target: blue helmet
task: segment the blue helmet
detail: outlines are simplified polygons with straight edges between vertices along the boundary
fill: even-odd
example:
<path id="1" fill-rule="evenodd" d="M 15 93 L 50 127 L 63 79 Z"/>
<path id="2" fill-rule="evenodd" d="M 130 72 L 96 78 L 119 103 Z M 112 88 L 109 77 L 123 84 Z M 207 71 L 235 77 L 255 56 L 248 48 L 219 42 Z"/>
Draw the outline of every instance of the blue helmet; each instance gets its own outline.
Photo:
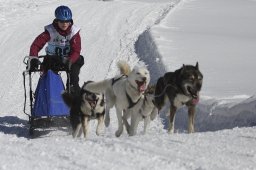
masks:
<path id="1" fill-rule="evenodd" d="M 64 21 L 72 20 L 72 13 L 69 7 L 65 6 L 62 5 L 62 6 L 57 7 L 55 11 L 55 15 L 56 19 Z"/>

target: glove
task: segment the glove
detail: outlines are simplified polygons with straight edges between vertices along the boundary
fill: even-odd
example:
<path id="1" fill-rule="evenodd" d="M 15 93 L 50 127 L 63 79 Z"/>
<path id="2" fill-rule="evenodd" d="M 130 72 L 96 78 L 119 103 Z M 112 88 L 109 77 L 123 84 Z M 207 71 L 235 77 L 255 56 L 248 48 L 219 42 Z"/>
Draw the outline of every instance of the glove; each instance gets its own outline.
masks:
<path id="1" fill-rule="evenodd" d="M 32 58 L 30 61 L 30 67 L 29 71 L 34 71 L 38 70 L 39 62 L 39 60 L 35 58 Z"/>

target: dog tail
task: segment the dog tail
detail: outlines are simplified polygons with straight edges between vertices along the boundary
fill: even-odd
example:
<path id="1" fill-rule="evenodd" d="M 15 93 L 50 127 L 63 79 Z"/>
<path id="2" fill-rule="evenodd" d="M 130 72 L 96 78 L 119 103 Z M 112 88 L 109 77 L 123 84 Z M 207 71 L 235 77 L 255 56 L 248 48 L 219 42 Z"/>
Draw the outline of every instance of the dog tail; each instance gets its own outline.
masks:
<path id="1" fill-rule="evenodd" d="M 111 88 L 112 83 L 112 79 L 107 79 L 97 82 L 84 83 L 84 86 L 83 84 L 82 89 L 88 91 L 92 93 L 104 93 L 107 89 Z"/>
<path id="2" fill-rule="evenodd" d="M 155 89 L 155 104 L 159 111 L 163 106 L 164 104 L 165 94 L 164 90 L 165 90 L 164 84 L 164 80 L 163 77 L 160 77 L 157 82 Z"/>
<path id="3" fill-rule="evenodd" d="M 74 96 L 66 91 L 62 92 L 61 96 L 62 94 L 62 98 L 65 104 L 69 107 L 71 107 L 74 100 Z"/>
<path id="4" fill-rule="evenodd" d="M 120 60 L 117 64 L 118 67 L 121 73 L 122 74 L 128 76 L 130 74 L 131 70 L 131 69 L 127 62 L 123 60 Z"/>

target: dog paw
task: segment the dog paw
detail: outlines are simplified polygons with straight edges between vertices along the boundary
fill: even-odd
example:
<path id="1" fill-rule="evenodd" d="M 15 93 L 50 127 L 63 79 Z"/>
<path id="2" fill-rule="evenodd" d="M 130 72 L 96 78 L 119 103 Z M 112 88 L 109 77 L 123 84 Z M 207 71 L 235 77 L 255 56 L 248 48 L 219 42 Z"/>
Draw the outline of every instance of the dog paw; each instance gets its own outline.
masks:
<path id="1" fill-rule="evenodd" d="M 174 129 L 173 128 L 169 128 L 168 130 L 168 134 L 174 134 Z"/>
<path id="2" fill-rule="evenodd" d="M 96 135 L 99 136 L 101 134 L 97 131 L 96 130 Z"/>
<path id="3" fill-rule="evenodd" d="M 130 130 L 129 131 L 129 136 L 135 136 L 136 135 L 136 131 L 132 129 Z"/>
<path id="4" fill-rule="evenodd" d="M 96 135 L 99 136 L 104 134 L 104 130 L 102 129 L 98 130 L 96 130 Z"/>
<path id="5" fill-rule="evenodd" d="M 190 129 L 189 131 L 188 129 L 188 133 L 195 133 L 194 129 Z"/>
<path id="6" fill-rule="evenodd" d="M 115 133 L 116 138 L 117 137 L 120 137 L 122 133 L 122 131 L 117 130 Z"/>

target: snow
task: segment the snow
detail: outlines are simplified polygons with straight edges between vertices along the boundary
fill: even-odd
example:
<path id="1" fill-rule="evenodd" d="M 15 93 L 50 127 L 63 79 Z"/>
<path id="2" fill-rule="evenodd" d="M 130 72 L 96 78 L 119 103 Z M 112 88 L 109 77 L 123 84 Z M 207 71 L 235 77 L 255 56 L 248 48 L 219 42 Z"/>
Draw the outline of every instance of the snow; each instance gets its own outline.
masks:
<path id="1" fill-rule="evenodd" d="M 255 94 L 256 90 L 254 85 L 255 81 L 250 75 L 253 73 L 255 52 L 256 44 L 256 33 L 255 35 L 256 26 L 255 22 L 251 22 L 255 19 L 256 14 L 255 10 L 256 6 L 255 2 L 248 0 L 243 1 L 239 0 L 233 0 L 217 1 L 207 0 L 203 1 L 197 0 L 193 1 L 187 0 L 178 6 L 175 11 L 171 13 L 152 31 L 160 52 L 164 57 L 164 62 L 169 71 L 180 67 L 182 63 L 196 63 L 197 60 L 201 69 L 204 74 L 204 88 L 202 95 L 210 96 L 220 98 L 220 97 L 233 98 L 233 96 L 242 95 L 250 96 Z M 169 53 L 170 55 L 165 55 Z"/>
<path id="2" fill-rule="evenodd" d="M 62 1 L 54 0 L 50 1 L 18 0 L 6 1 L 0 0 L 0 40 L 1 51 L 0 64 L 1 79 L 0 104 L 0 170 L 29 169 L 34 170 L 70 169 L 74 170 L 83 169 L 97 170 L 104 169 L 183 169 L 187 170 L 246 169 L 256 169 L 256 151 L 255 147 L 256 135 L 256 91 L 255 86 L 256 80 L 254 76 L 256 38 L 255 34 L 256 0 L 127 0 L 100 1 L 92 0 Z M 197 111 L 195 125 L 196 133 L 187 135 L 187 117 L 186 108 L 181 108 L 177 113 L 175 125 L 176 133 L 168 134 L 165 129 L 168 124 L 164 109 L 157 118 L 150 125 L 146 135 L 142 135 L 142 125 L 137 136 L 130 137 L 125 133 L 117 139 L 114 134 L 117 127 L 115 110 L 111 109 L 111 124 L 100 136 L 96 136 L 95 131 L 96 122 L 92 121 L 88 139 L 73 139 L 68 128 L 46 129 L 37 132 L 37 136 L 33 139 L 28 136 L 28 118 L 23 112 L 24 97 L 22 72 L 26 69 L 22 59 L 29 53 L 30 45 L 36 36 L 43 31 L 43 27 L 48 24 L 54 19 L 53 12 L 57 6 L 64 4 L 70 6 L 73 12 L 75 24 L 81 27 L 82 46 L 85 64 L 80 73 L 80 84 L 88 80 L 98 81 L 119 74 L 115 62 L 121 59 L 127 60 L 132 67 L 140 60 L 147 64 L 151 74 L 151 84 L 155 83 L 157 79 L 167 71 L 173 71 L 185 64 L 194 64 L 198 61 L 204 77 L 203 87 Z M 35 81 L 40 75 L 34 75 Z"/>

